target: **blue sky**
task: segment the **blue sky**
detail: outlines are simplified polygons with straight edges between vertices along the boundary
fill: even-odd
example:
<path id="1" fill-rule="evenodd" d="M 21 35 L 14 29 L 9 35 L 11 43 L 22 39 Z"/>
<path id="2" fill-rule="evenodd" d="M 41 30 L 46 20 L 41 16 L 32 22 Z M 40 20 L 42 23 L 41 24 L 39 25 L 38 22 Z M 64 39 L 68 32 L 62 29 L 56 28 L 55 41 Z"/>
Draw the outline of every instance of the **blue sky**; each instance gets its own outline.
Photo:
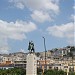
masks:
<path id="1" fill-rule="evenodd" d="M 53 48 L 57 48 L 64 47 L 68 45 L 73 45 L 75 44 L 74 39 L 74 19 L 75 17 L 74 12 L 75 8 L 74 4 L 74 0 L 0 0 L 0 53 L 4 53 L 17 52 L 21 51 L 24 52 L 28 52 L 28 42 L 32 40 L 34 42 L 35 46 L 35 51 L 38 52 L 44 51 L 44 44 L 43 46 L 44 41 L 43 36 L 45 37 L 46 45 L 47 50 L 49 50 Z"/>

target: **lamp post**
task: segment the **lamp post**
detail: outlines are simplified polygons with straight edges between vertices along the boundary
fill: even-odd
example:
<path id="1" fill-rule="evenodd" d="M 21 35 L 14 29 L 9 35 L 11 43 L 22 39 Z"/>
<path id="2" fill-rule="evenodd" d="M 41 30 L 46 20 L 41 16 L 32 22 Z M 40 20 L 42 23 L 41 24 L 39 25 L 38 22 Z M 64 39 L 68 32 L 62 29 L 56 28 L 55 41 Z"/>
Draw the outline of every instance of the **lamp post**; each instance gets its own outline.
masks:
<path id="1" fill-rule="evenodd" d="M 46 68 L 46 46 L 45 41 L 45 37 L 43 37 L 44 41 L 44 45 L 45 53 L 45 70 Z"/>

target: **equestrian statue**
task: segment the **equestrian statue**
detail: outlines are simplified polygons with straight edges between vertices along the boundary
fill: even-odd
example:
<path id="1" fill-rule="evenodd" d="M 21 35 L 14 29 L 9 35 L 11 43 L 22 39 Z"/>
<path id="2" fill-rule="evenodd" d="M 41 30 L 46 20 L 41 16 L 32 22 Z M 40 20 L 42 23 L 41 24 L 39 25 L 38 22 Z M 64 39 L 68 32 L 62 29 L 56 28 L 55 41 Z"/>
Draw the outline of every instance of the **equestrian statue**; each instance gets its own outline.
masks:
<path id="1" fill-rule="evenodd" d="M 29 46 L 28 47 L 29 53 L 34 53 L 35 52 L 34 45 L 33 41 L 29 41 Z"/>

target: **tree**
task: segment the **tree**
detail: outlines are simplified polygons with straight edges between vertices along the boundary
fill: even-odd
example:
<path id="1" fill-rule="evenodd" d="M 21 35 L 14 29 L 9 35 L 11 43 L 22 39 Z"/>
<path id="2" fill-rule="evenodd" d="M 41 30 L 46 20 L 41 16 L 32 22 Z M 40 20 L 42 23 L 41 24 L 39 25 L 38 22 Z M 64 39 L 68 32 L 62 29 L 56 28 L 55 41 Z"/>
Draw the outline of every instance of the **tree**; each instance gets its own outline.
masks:
<path id="1" fill-rule="evenodd" d="M 37 74 L 40 75 L 44 72 L 43 71 L 41 68 L 37 68 Z"/>
<path id="2" fill-rule="evenodd" d="M 57 70 L 46 70 L 44 73 L 44 75 L 66 75 L 66 73 L 64 71 L 60 70 L 59 71 Z"/>
<path id="3" fill-rule="evenodd" d="M 53 50 L 57 51 L 59 49 L 56 48 Z"/>
<path id="4" fill-rule="evenodd" d="M 38 53 L 37 51 L 36 56 L 39 57 L 40 55 L 39 51 Z"/>
<path id="5" fill-rule="evenodd" d="M 75 51 L 75 47 L 73 45 L 70 49 L 70 51 Z"/>
<path id="6" fill-rule="evenodd" d="M 13 68 L 12 69 L 8 69 L 2 70 L 1 68 L 0 72 L 0 75 L 26 75 L 26 70 L 22 68 Z"/>
<path id="7" fill-rule="evenodd" d="M 69 72 L 69 75 L 75 75 L 75 72 Z"/>
<path id="8" fill-rule="evenodd" d="M 66 72 L 65 72 L 61 70 L 59 70 L 58 73 L 58 75 L 66 75 Z"/>

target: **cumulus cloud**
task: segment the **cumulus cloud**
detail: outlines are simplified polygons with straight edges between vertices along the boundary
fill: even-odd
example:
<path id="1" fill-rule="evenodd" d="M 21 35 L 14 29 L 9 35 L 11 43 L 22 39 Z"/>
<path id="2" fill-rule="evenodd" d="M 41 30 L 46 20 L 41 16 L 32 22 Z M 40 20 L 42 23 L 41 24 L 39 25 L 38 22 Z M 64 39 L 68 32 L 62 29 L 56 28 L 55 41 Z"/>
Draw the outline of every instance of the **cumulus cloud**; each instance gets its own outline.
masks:
<path id="1" fill-rule="evenodd" d="M 51 26 L 47 28 L 47 32 L 48 31 L 50 35 L 61 38 L 67 38 L 70 43 L 71 41 L 73 44 L 74 39 L 74 23 L 72 22 L 69 23 L 60 25 Z M 73 41 L 72 41 L 72 40 L 73 40 Z"/>
<path id="2" fill-rule="evenodd" d="M 75 5 L 74 4 L 73 9 L 75 9 Z"/>
<path id="3" fill-rule="evenodd" d="M 0 34 L 0 53 L 9 53 L 10 48 L 9 47 L 7 41 L 7 39 L 3 37 L 2 38 Z"/>
<path id="4" fill-rule="evenodd" d="M 59 0 L 50 0 L 53 2 L 57 4 L 59 4 Z"/>
<path id="5" fill-rule="evenodd" d="M 22 21 L 16 21 L 15 23 L 13 22 L 8 23 L 8 22 L 0 20 L 0 33 L 2 36 L 10 39 L 21 40 L 25 39 L 26 37 L 25 33 L 31 32 L 32 31 L 36 29 L 36 25 L 33 23 L 31 22 L 27 22 L 29 23 Z"/>
<path id="6" fill-rule="evenodd" d="M 0 50 L 0 54 L 8 54 L 9 52 L 10 51 L 6 49 L 4 50 Z"/>
<path id="7" fill-rule="evenodd" d="M 59 0 L 9 0 L 9 2 L 13 3 L 15 7 L 16 6 L 18 8 L 23 9 L 27 7 L 31 12 L 32 10 L 32 12 L 31 16 L 33 20 L 40 22 L 42 21 L 43 23 L 45 21 L 49 21 L 47 18 L 52 18 L 52 19 L 54 18 L 50 16 L 55 14 L 56 15 L 59 11 L 59 4 L 58 6 Z M 39 16 L 39 13 L 41 13 L 41 16 Z M 41 18 L 41 21 L 39 21 L 39 18 Z M 37 15 L 37 19 L 36 17 Z M 44 20 L 43 18 L 44 16 Z M 42 18 L 42 16 L 43 16 L 43 17 Z M 46 17 L 46 18 L 45 18 L 45 17 Z"/>
<path id="8" fill-rule="evenodd" d="M 25 7 L 24 2 L 25 4 L 24 0 L 9 0 L 9 2 L 14 4 L 14 6 L 18 7 L 16 8 L 24 9 Z"/>
<path id="9" fill-rule="evenodd" d="M 8 22 L 1 20 L 0 21 L 0 52 L 4 51 L 3 52 L 5 51 L 6 53 L 9 49 L 7 41 L 8 43 L 8 39 L 19 40 L 27 39 L 26 38 L 26 33 L 33 31 L 37 29 L 36 25 L 32 22 L 19 21 L 13 22 Z"/>
<path id="10" fill-rule="evenodd" d="M 38 22 L 51 21 L 52 21 L 52 19 L 48 13 L 45 13 L 41 11 L 36 11 L 38 10 L 34 11 L 32 15 L 31 16 L 32 18 Z"/>
<path id="11" fill-rule="evenodd" d="M 71 16 L 71 18 L 75 23 L 75 15 L 73 13 Z"/>
<path id="12" fill-rule="evenodd" d="M 22 49 L 19 51 L 25 53 L 25 51 L 26 50 Z"/>
<path id="13" fill-rule="evenodd" d="M 58 0 L 42 0 L 44 1 L 40 0 L 9 0 L 9 2 L 14 3 L 14 4 L 16 7 L 24 9 L 26 7 L 27 7 L 33 10 L 49 10 L 58 11 L 59 10 L 59 6 L 57 4 Z"/>
<path id="14" fill-rule="evenodd" d="M 26 0 L 25 3 L 26 1 L 26 6 L 31 9 L 36 10 L 45 10 L 46 11 L 51 10 L 56 12 L 57 11 L 58 13 L 59 8 L 57 4 L 52 2 L 51 0 L 42 0 L 44 1 L 40 0 Z"/>

